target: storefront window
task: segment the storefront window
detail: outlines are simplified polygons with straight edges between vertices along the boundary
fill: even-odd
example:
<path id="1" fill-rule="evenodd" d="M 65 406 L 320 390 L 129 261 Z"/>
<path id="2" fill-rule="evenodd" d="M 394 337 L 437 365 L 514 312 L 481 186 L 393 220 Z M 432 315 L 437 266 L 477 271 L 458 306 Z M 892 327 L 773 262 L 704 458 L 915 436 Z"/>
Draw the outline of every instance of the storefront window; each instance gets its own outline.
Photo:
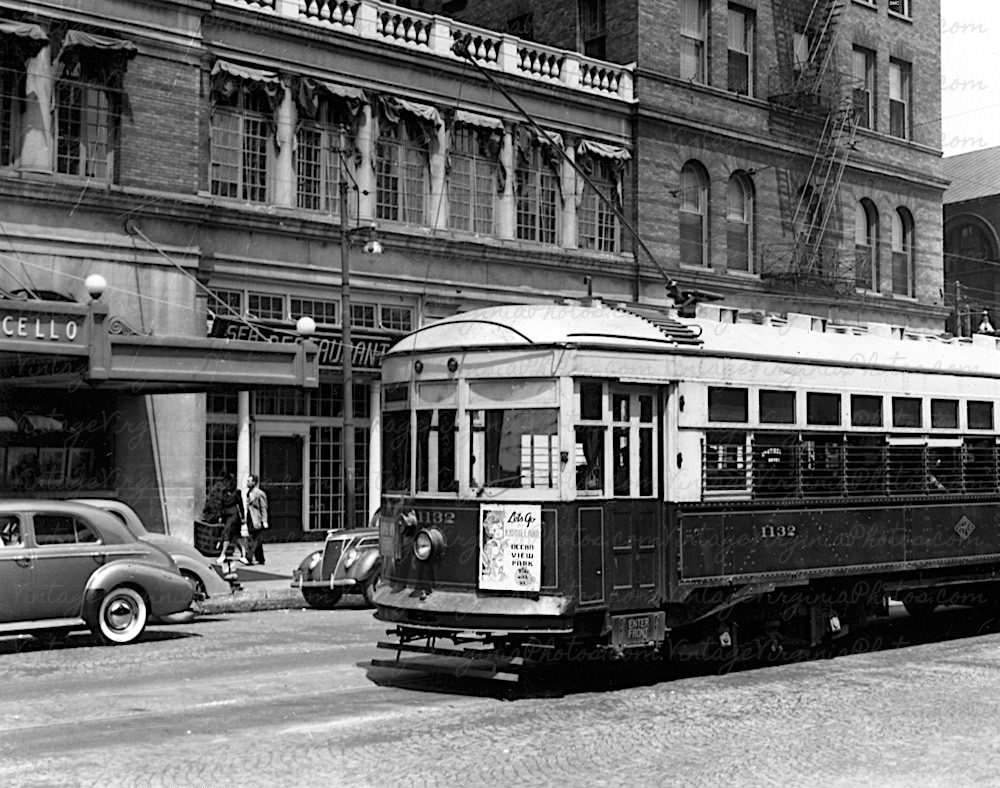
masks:
<path id="1" fill-rule="evenodd" d="M 0 397 L 0 491 L 37 494 L 52 491 L 107 490 L 115 487 L 113 444 L 115 434 L 128 429 L 116 411 L 105 407 L 103 397 L 91 397 L 79 392 L 72 400 L 54 393 L 30 391 L 7 392 Z"/>

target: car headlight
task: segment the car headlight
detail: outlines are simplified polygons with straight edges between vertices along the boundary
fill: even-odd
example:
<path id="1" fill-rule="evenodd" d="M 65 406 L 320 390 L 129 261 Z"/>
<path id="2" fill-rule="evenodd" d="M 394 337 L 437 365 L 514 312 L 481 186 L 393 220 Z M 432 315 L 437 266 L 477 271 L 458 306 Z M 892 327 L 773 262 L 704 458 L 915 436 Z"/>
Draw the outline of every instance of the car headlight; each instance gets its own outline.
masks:
<path id="1" fill-rule="evenodd" d="M 351 567 L 353 563 L 357 560 L 359 556 L 359 552 L 354 548 L 350 548 L 345 554 L 343 560 L 343 564 L 345 569 Z"/>
<path id="2" fill-rule="evenodd" d="M 322 554 L 319 552 L 315 552 L 310 556 L 309 561 L 307 567 L 307 571 L 311 571 L 317 567 L 320 563 L 322 559 Z"/>
<path id="3" fill-rule="evenodd" d="M 418 560 L 426 561 L 435 556 L 439 556 L 444 553 L 445 545 L 445 541 L 442 533 L 436 528 L 422 529 L 416 535 L 413 546 L 414 555 Z"/>

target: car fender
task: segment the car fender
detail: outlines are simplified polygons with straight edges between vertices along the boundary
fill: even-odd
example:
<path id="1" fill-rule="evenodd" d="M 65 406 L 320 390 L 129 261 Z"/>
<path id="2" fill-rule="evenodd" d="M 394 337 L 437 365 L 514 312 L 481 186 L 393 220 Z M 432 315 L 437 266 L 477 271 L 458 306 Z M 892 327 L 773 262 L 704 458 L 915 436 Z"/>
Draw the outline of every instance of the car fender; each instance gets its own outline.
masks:
<path id="1" fill-rule="evenodd" d="M 314 550 L 307 555 L 293 572 L 293 580 L 299 582 L 318 582 L 322 580 L 323 554 L 323 550 Z M 310 569 L 310 565 L 313 561 L 314 556 L 320 556 L 313 567 Z"/>
<path id="2" fill-rule="evenodd" d="M 224 595 L 229 595 L 231 591 L 230 585 L 203 560 L 197 561 L 186 555 L 172 553 L 171 556 L 177 565 L 179 570 L 189 572 L 201 579 L 208 597 Z"/>
<path id="3" fill-rule="evenodd" d="M 381 561 L 381 556 L 377 550 L 368 550 L 359 558 L 352 569 L 351 575 L 360 583 L 365 581 L 380 569 Z"/>
<path id="4" fill-rule="evenodd" d="M 131 586 L 142 590 L 149 606 L 150 615 L 159 617 L 186 610 L 193 600 L 193 590 L 189 582 L 176 571 L 140 561 L 130 560 L 120 560 L 101 565 L 90 577 L 83 594 L 82 616 L 89 624 L 95 621 L 101 603 L 109 591 L 121 585 Z"/>

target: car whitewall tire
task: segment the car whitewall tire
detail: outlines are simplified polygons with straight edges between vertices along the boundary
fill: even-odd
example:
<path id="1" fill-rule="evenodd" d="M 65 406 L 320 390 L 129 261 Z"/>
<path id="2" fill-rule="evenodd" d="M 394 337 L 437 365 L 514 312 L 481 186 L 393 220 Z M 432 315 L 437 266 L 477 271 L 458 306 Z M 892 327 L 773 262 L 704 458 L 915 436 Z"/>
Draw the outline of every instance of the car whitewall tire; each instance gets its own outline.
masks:
<path id="1" fill-rule="evenodd" d="M 144 598 L 139 592 L 132 588 L 121 586 L 113 589 L 104 597 L 98 610 L 95 633 L 103 643 L 110 645 L 121 645 L 131 643 L 141 635 L 145 628 L 148 617 L 148 607 Z"/>

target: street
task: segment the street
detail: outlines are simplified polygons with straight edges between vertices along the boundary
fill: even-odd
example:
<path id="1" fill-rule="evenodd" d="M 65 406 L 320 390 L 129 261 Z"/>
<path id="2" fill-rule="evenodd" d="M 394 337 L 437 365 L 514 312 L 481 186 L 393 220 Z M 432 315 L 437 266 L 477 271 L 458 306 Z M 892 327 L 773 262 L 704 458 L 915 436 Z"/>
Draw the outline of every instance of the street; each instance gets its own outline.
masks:
<path id="1" fill-rule="evenodd" d="M 868 653 L 718 674 L 712 669 L 686 670 L 684 677 L 654 679 L 635 671 L 526 689 L 513 694 L 479 683 L 433 679 L 369 667 L 382 627 L 363 606 L 350 604 L 334 611 L 292 610 L 218 616 L 184 626 L 151 627 L 138 645 L 98 649 L 84 633 L 53 649 L 24 638 L 0 639 L 0 784 L 7 786 L 411 785 L 872 785 L 887 786 L 1000 784 L 995 766 L 1000 737 L 1000 638 L 994 621 L 962 611 L 938 612 L 933 643 L 930 630 L 906 619 L 881 626 L 854 647 L 890 646 Z"/>

